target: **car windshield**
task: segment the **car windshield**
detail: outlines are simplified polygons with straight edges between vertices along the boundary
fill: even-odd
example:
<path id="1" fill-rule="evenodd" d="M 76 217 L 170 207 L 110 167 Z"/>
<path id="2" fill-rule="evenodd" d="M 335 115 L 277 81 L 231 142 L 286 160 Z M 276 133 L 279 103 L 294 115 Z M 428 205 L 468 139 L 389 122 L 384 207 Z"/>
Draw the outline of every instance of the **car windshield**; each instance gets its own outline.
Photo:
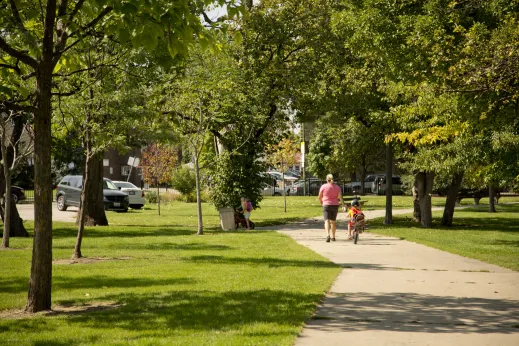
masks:
<path id="1" fill-rule="evenodd" d="M 114 182 L 114 185 L 118 186 L 116 187 L 127 188 L 137 188 L 134 184 L 127 182 Z"/>
<path id="2" fill-rule="evenodd" d="M 103 189 L 118 190 L 118 188 L 114 185 L 112 181 L 106 180 L 104 180 L 103 183 Z"/>

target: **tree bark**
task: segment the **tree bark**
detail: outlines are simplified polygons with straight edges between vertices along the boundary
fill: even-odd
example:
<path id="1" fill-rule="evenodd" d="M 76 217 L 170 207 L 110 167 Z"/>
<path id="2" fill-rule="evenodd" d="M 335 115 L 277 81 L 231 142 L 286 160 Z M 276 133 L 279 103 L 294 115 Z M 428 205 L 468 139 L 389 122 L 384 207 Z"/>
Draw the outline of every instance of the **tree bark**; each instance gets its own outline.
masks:
<path id="1" fill-rule="evenodd" d="M 84 218 L 86 226 L 104 226 L 109 225 L 104 207 L 103 194 L 103 152 L 94 155 L 90 158 L 87 156 L 85 164 L 85 173 L 88 169 L 89 176 L 88 183 L 83 180 L 83 188 L 82 195 L 85 193 L 86 202 L 84 203 L 86 212 Z M 81 208 L 78 212 L 78 217 L 76 220 L 76 225 L 79 226 L 79 223 Z"/>
<path id="2" fill-rule="evenodd" d="M 194 157 L 195 165 L 195 172 L 196 186 L 197 208 L 198 226 L 197 235 L 202 235 L 204 234 L 203 229 L 202 208 L 200 179 L 199 162 L 198 157 L 198 153 L 195 148 L 195 159 Z"/>
<path id="3" fill-rule="evenodd" d="M 434 174 L 429 172 L 420 172 L 416 174 L 415 178 L 417 181 L 417 193 L 419 201 L 420 207 L 420 220 L 422 227 L 427 228 L 432 227 L 432 207 L 431 198 L 432 186 L 434 179 Z"/>
<path id="4" fill-rule="evenodd" d="M 4 218 L 5 220 L 3 234 L 2 243 L 1 248 L 9 248 L 9 241 L 11 221 L 11 205 L 12 207 L 11 201 L 12 197 L 10 192 L 5 193 L 3 200 L 5 201 L 4 206 L 5 204 L 5 211 Z M 6 184 L 6 189 L 8 188 L 10 190 L 11 182 L 11 173 L 9 168 L 7 168 L 7 165 L 4 165 L 4 171 Z M 6 151 L 5 145 L 2 145 L 2 150 L 4 154 Z"/>
<path id="5" fill-rule="evenodd" d="M 384 224 L 393 224 L 392 211 L 392 181 L 393 149 L 392 142 L 388 142 L 386 149 L 386 210 Z"/>
<path id="6" fill-rule="evenodd" d="M 446 226 L 452 226 L 453 218 L 454 213 L 457 200 L 457 195 L 463 179 L 463 173 L 456 173 L 453 177 L 448 189 L 446 201 L 444 209 L 443 217 L 442 218 L 441 225 Z"/>
<path id="7" fill-rule="evenodd" d="M 366 169 L 366 158 L 363 154 L 362 156 L 361 163 L 361 175 L 360 179 L 361 189 L 361 196 L 364 196 L 366 191 L 365 192 L 365 187 Z"/>
<path id="8" fill-rule="evenodd" d="M 11 201 L 10 226 L 10 231 L 9 236 L 10 238 L 15 237 L 28 237 L 30 236 L 23 224 L 23 221 L 20 216 L 18 212 L 16 203 L 12 199 Z M 0 196 L 4 195 L 6 188 L 5 179 L 4 174 L 0 174 Z M 5 215 L 5 200 L 4 203 L 0 203 L 0 215 L 3 223 L 5 224 L 4 213 Z M 0 170 L 3 170 L 3 165 L 0 164 Z"/>
<path id="9" fill-rule="evenodd" d="M 495 204 L 496 198 L 496 190 L 495 186 L 491 183 L 489 185 L 489 212 L 491 213 L 495 213 L 496 211 Z"/>
<path id="10" fill-rule="evenodd" d="M 47 1 L 47 17 L 43 51 L 43 59 L 36 73 L 36 98 L 35 102 L 37 106 L 34 122 L 34 144 L 35 162 L 34 171 L 35 175 L 34 204 L 35 215 L 34 228 L 34 238 L 28 296 L 25 311 L 30 312 L 36 312 L 51 309 L 52 257 L 52 214 L 51 159 L 51 121 L 52 117 L 51 94 L 51 87 L 53 66 L 52 61 L 52 42 L 49 46 L 47 41 L 52 41 L 52 28 L 48 34 L 49 26 L 53 26 L 54 16 L 48 14 L 56 11 L 55 1 Z"/>
<path id="11" fill-rule="evenodd" d="M 421 222 L 421 215 L 420 206 L 417 187 L 418 181 L 415 176 L 414 184 L 412 189 L 413 209 L 413 220 L 417 222 Z"/>

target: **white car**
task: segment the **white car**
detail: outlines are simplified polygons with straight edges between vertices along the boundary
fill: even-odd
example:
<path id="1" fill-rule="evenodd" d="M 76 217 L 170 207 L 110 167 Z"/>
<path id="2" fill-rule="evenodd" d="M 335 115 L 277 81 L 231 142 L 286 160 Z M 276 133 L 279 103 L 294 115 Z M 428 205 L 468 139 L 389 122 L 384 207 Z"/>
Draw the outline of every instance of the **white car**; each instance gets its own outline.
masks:
<path id="1" fill-rule="evenodd" d="M 140 209 L 145 205 L 144 191 L 137 187 L 133 184 L 129 182 L 121 181 L 113 181 L 113 184 L 121 191 L 128 194 L 129 198 L 129 207 L 133 209 Z"/>

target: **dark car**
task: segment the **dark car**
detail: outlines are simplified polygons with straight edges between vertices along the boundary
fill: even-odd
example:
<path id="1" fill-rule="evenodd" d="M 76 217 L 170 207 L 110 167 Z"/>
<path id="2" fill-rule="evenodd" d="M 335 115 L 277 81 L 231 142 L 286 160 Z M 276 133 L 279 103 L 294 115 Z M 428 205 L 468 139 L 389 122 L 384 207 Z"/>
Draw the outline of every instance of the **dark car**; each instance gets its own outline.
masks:
<path id="1" fill-rule="evenodd" d="M 11 190 L 12 198 L 15 203 L 17 203 L 22 200 L 25 200 L 26 198 L 24 189 L 20 187 L 16 186 L 11 186 Z"/>
<path id="2" fill-rule="evenodd" d="M 68 175 L 63 178 L 56 187 L 57 189 L 56 198 L 58 210 L 65 211 L 69 205 L 79 207 L 83 180 L 83 176 L 73 175 Z M 124 212 L 128 212 L 129 198 L 127 194 L 121 191 L 113 184 L 111 180 L 104 178 L 103 183 L 103 191 L 104 209 Z"/>

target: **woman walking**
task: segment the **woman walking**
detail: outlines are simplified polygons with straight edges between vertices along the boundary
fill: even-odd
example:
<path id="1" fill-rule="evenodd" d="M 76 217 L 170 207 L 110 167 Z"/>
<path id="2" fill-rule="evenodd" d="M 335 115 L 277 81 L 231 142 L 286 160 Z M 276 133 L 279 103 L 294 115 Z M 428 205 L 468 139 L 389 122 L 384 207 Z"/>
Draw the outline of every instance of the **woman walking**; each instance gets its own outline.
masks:
<path id="1" fill-rule="evenodd" d="M 339 200 L 344 208 L 344 201 L 342 197 L 342 193 L 340 187 L 334 183 L 332 174 L 327 174 L 326 179 L 327 183 L 322 185 L 319 192 L 319 201 L 323 207 L 324 227 L 327 234 L 326 242 L 335 241 L 336 227 L 336 220 L 338 212 L 339 204 Z"/>

